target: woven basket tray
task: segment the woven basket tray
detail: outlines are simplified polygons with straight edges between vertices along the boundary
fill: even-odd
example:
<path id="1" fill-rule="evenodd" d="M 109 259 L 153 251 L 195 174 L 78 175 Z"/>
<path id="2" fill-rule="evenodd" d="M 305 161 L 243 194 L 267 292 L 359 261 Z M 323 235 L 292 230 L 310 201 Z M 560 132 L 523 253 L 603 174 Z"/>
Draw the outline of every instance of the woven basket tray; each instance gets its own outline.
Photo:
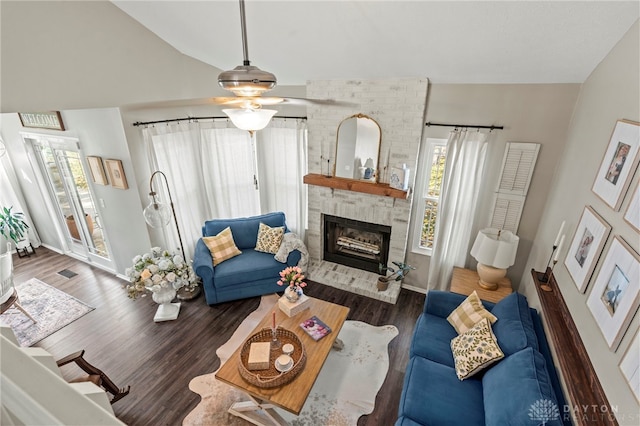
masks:
<path id="1" fill-rule="evenodd" d="M 277 328 L 276 334 L 281 344 L 280 348 L 270 351 L 270 368 L 263 370 L 258 370 L 250 371 L 248 368 L 248 359 L 251 343 L 258 342 L 270 342 L 272 339 L 272 332 L 270 328 L 265 328 L 247 339 L 242 348 L 240 354 L 240 362 L 238 366 L 241 377 L 252 385 L 262 388 L 270 388 L 283 385 L 294 379 L 303 369 L 306 363 L 306 353 L 303 345 L 297 335 L 289 330 L 281 328 Z M 294 365 L 288 372 L 279 372 L 275 367 L 275 361 L 278 356 L 282 355 L 281 347 L 288 343 L 294 345 L 294 352 L 290 355 L 293 359 Z"/>

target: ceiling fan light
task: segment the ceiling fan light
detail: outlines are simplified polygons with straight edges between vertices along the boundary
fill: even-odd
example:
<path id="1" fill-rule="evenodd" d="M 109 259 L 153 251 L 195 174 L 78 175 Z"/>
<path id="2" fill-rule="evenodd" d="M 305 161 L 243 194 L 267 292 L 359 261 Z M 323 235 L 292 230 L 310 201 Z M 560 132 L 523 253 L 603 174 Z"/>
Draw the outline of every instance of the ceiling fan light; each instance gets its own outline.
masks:
<path id="1" fill-rule="evenodd" d="M 262 109 L 223 109 L 223 112 L 228 116 L 236 127 L 242 130 L 251 131 L 263 130 L 269 123 L 271 119 L 278 110 Z"/>

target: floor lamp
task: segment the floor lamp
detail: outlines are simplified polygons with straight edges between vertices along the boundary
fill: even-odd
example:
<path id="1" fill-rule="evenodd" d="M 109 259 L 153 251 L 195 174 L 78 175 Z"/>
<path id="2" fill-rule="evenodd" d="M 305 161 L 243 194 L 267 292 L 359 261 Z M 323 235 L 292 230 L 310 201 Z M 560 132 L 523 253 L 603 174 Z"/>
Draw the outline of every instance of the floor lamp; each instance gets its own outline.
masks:
<path id="1" fill-rule="evenodd" d="M 159 171 L 155 171 L 151 176 L 149 181 L 150 189 L 149 197 L 150 201 L 149 205 L 144 209 L 143 213 L 147 224 L 154 228 L 163 228 L 168 225 L 172 215 L 173 217 L 179 240 L 183 260 L 186 261 L 185 253 L 171 194 L 167 178 L 163 172 Z M 160 304 L 153 320 L 157 322 L 164 321 L 173 320 L 177 318 L 180 310 L 180 302 L 176 303 L 170 303 Z M 153 181 L 157 174 L 163 177 L 169 199 L 169 205 L 162 203 L 158 200 L 157 194 L 153 189 Z"/>

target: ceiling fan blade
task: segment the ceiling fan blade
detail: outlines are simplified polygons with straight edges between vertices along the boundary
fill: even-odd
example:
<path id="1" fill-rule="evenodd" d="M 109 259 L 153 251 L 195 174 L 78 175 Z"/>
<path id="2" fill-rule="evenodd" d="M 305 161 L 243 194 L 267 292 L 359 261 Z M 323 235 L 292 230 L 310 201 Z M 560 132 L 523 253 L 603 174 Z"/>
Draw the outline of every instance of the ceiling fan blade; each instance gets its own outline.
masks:
<path id="1" fill-rule="evenodd" d="M 305 98 L 287 97 L 283 97 L 283 103 L 295 105 L 315 105 L 332 106 L 355 107 L 360 105 L 357 103 L 345 101 L 340 101 L 329 99 L 317 99 Z"/>

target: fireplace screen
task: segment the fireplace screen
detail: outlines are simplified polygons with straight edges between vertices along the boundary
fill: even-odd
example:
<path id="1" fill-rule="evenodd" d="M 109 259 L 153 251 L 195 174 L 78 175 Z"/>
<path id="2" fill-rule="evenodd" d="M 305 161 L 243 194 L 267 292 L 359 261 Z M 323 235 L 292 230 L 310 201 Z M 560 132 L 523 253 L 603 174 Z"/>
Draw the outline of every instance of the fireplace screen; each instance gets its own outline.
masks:
<path id="1" fill-rule="evenodd" d="M 387 265 L 391 227 L 332 216 L 324 214 L 324 260 L 329 261 L 364 270 L 379 273 L 379 264 Z"/>

